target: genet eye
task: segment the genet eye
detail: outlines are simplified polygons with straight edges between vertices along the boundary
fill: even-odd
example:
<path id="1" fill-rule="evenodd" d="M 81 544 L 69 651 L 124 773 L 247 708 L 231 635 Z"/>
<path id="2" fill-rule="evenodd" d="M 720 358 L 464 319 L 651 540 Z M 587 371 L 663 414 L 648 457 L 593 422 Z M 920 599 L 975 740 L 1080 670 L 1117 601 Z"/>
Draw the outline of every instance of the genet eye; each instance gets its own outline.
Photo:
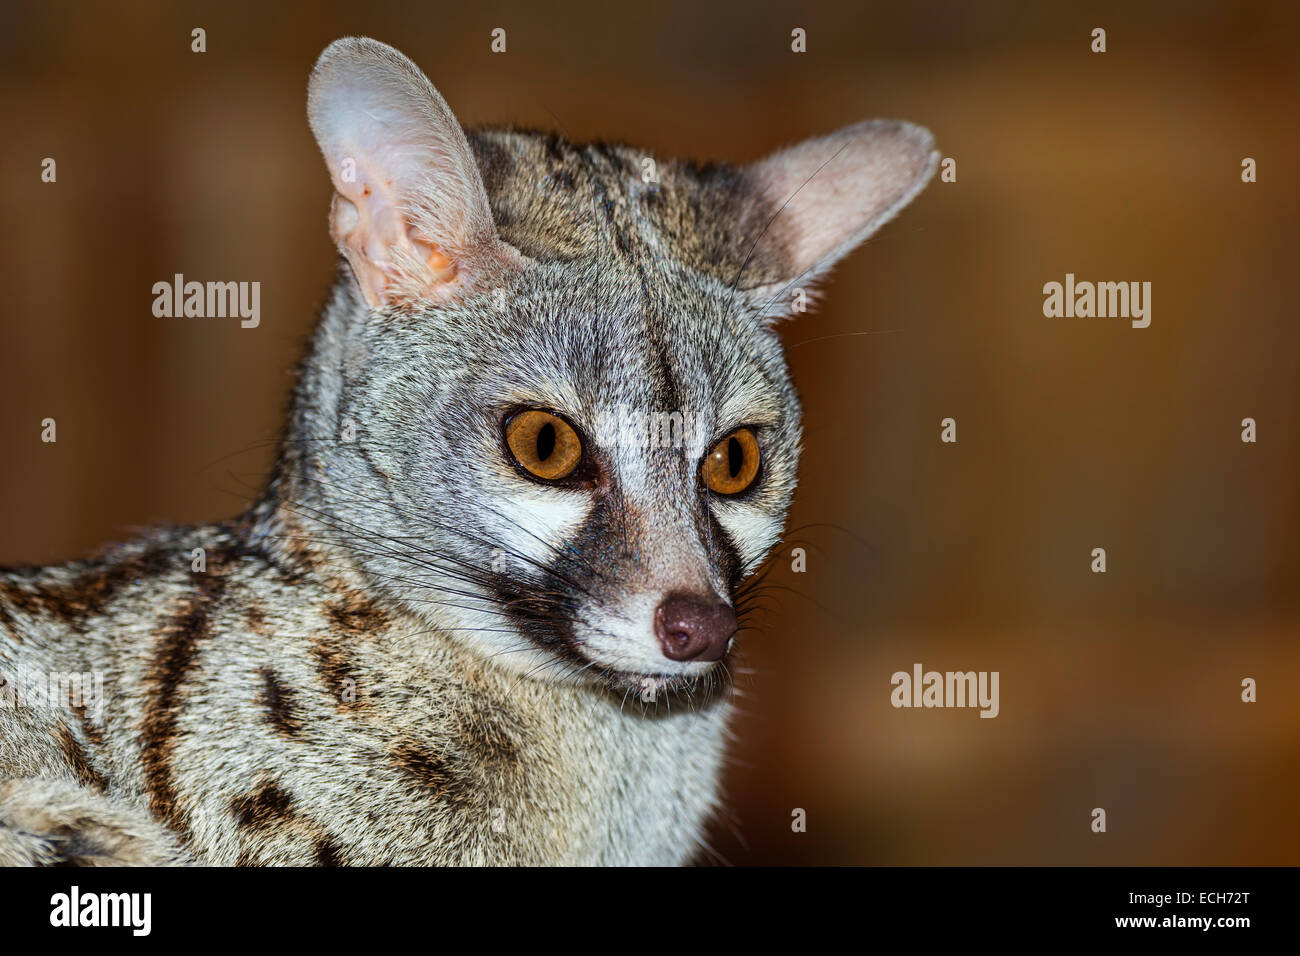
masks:
<path id="1" fill-rule="evenodd" d="M 509 419 L 505 427 L 507 445 L 516 461 L 533 476 L 548 481 L 559 481 L 572 474 L 582 459 L 582 444 L 575 430 L 560 417 L 545 411 L 533 409 L 520 412 Z"/>
<path id="2" fill-rule="evenodd" d="M 759 471 L 760 457 L 758 442 L 752 431 L 747 428 L 739 428 L 718 442 L 704 460 L 701 467 L 702 477 L 707 487 L 713 492 L 724 495 L 736 495 L 748 489 Z"/>

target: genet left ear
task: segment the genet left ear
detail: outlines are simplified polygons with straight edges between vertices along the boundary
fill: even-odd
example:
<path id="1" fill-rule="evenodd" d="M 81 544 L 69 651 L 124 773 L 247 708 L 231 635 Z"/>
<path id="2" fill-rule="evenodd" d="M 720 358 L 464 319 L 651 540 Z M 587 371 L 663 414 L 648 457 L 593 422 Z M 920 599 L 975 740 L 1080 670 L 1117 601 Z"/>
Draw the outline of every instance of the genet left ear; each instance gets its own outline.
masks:
<path id="1" fill-rule="evenodd" d="M 779 282 L 756 287 L 741 278 L 737 285 L 759 300 L 780 293 L 783 286 L 814 282 L 846 254 L 900 212 L 926 186 L 939 161 L 932 134 L 920 126 L 897 120 L 868 120 L 826 136 L 808 140 L 778 152 L 746 168 L 746 178 L 776 212 L 766 230 L 757 241 L 756 258 L 785 262 L 787 275 Z"/>
<path id="2" fill-rule="evenodd" d="M 310 80 L 308 110 L 310 123 L 328 167 L 335 190 L 331 215 L 331 235 L 350 263 L 364 298 L 372 308 L 422 301 L 444 301 L 473 287 L 497 269 L 522 266 L 525 257 L 498 237 L 481 177 L 464 132 L 439 93 L 409 59 L 388 45 L 366 38 L 343 38 L 331 44 L 320 56 Z"/>

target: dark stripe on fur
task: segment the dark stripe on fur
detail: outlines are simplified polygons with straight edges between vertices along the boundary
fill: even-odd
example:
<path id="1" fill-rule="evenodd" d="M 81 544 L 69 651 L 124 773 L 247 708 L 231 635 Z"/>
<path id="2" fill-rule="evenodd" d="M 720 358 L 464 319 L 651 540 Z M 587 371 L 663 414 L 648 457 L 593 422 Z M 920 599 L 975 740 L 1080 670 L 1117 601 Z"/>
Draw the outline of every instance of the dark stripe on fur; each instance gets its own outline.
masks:
<path id="1" fill-rule="evenodd" d="M 362 699 L 359 674 L 351 657 L 335 638 L 328 636 L 318 636 L 312 642 L 310 650 L 320 676 L 334 705 L 341 711 L 360 703 Z M 349 689 L 353 692 L 353 700 L 347 700 L 345 695 Z"/>
<path id="2" fill-rule="evenodd" d="M 481 769 L 492 771 L 506 770 L 518 764 L 520 757 L 518 722 L 515 714 L 502 706 L 485 698 L 478 698 L 468 711 L 461 715 L 459 723 L 460 739 L 468 754 L 477 761 Z"/>
<path id="3" fill-rule="evenodd" d="M 268 781 L 252 792 L 235 798 L 231 801 L 231 808 L 241 828 L 252 829 L 264 829 L 287 818 L 292 814 L 293 800 L 292 795 L 274 782 Z"/>
<path id="4" fill-rule="evenodd" d="M 257 605 L 249 605 L 245 611 L 245 620 L 250 631 L 259 636 L 267 636 L 269 632 L 265 610 Z"/>
<path id="5" fill-rule="evenodd" d="M 59 743 L 65 757 L 78 780 L 84 786 L 102 792 L 107 789 L 107 783 L 103 776 L 92 766 L 86 753 L 69 728 L 61 724 L 58 733 Z"/>
<path id="6" fill-rule="evenodd" d="M 177 740 L 177 722 L 184 703 L 183 685 L 195 664 L 199 643 L 211 636 L 213 610 L 225 590 L 225 578 L 215 571 L 213 565 L 220 562 L 221 554 L 209 554 L 209 571 L 197 575 L 193 590 L 182 600 L 175 614 L 159 635 L 154 648 L 154 658 L 147 675 L 148 694 L 141 728 L 142 760 L 146 789 L 153 814 L 186 840 L 187 815 L 178 804 L 171 763 Z"/>
<path id="7" fill-rule="evenodd" d="M 406 740 L 398 743 L 392 750 L 394 764 L 404 777 L 416 785 L 419 791 L 440 803 L 461 804 L 468 798 L 473 786 L 458 767 L 443 757 L 414 740 Z"/>
<path id="8" fill-rule="evenodd" d="M 270 668 L 262 668 L 260 673 L 264 683 L 261 703 L 266 712 L 267 721 L 283 736 L 292 737 L 302 730 L 302 722 L 294 691 L 281 683 L 275 672 Z"/>
<path id="9" fill-rule="evenodd" d="M 111 554 L 82 564 L 70 580 L 57 583 L 20 583 L 12 578 L 19 576 L 29 577 L 41 569 L 16 569 L 9 571 L 11 579 L 0 583 L 0 594 L 16 612 L 36 618 L 47 614 L 63 623 L 76 633 L 85 634 L 87 618 L 102 614 L 126 586 L 142 578 L 153 577 L 183 567 L 181 555 L 175 550 L 156 548 L 122 558 Z"/>
<path id="10" fill-rule="evenodd" d="M 317 865 L 324 867 L 334 867 L 344 865 L 339 849 L 333 839 L 328 836 L 322 836 L 316 842 L 314 850 Z"/>
<path id="11" fill-rule="evenodd" d="M 386 627 L 389 621 L 388 615 L 377 605 L 365 598 L 354 595 L 350 595 L 341 600 L 326 606 L 324 610 L 332 626 L 344 635 L 351 638 L 362 638 Z"/>

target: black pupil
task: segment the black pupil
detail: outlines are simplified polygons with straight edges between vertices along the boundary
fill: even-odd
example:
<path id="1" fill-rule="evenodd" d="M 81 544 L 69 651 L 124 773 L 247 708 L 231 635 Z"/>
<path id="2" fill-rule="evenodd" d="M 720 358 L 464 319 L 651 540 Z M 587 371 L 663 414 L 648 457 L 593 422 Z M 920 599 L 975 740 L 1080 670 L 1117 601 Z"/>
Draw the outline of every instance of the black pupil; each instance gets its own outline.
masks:
<path id="1" fill-rule="evenodd" d="M 543 461 L 547 460 L 555 450 L 557 436 L 554 425 L 548 422 L 538 431 L 536 443 L 538 460 Z"/>
<path id="2" fill-rule="evenodd" d="M 734 480 L 740 472 L 744 462 L 744 453 L 742 447 L 737 438 L 731 437 L 728 443 L 728 461 L 730 477 Z"/>

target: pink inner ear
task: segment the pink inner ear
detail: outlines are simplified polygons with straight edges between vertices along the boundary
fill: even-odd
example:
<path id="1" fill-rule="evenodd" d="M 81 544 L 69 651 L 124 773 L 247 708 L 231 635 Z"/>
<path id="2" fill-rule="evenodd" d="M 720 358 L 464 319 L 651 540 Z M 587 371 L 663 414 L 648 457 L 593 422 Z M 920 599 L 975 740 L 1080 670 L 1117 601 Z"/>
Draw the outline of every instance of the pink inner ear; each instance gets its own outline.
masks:
<path id="1" fill-rule="evenodd" d="M 524 258 L 499 240 L 476 161 L 463 130 L 442 98 L 414 64 L 392 48 L 368 39 L 351 38 L 334 42 L 323 54 L 312 74 L 307 113 L 336 190 L 330 228 L 337 245 L 350 262 L 366 301 L 374 308 L 404 301 L 444 300 L 467 291 L 501 268 L 518 268 Z"/>
<path id="2" fill-rule="evenodd" d="M 457 275 L 456 263 L 433 242 L 421 236 L 406 219 L 390 180 L 381 181 L 359 167 L 354 181 L 345 181 L 339 176 L 334 177 L 337 193 L 332 209 L 331 230 L 336 243 L 349 259 L 365 297 L 372 307 L 381 307 L 404 297 L 434 296 L 438 287 L 455 279 Z"/>
<path id="3" fill-rule="evenodd" d="M 408 238 L 417 254 L 422 255 L 425 264 L 436 282 L 450 282 L 456 278 L 458 268 L 456 263 L 442 250 L 435 244 L 419 236 L 413 228 L 408 228 Z"/>
<path id="4" fill-rule="evenodd" d="M 754 167 L 759 182 L 771 201 L 782 209 L 771 230 L 774 240 L 783 240 L 798 272 L 817 276 L 896 214 L 924 187 L 938 162 L 931 135 L 922 128 L 901 121 L 875 120 L 856 124 L 824 137 L 806 141 L 764 159 Z"/>

